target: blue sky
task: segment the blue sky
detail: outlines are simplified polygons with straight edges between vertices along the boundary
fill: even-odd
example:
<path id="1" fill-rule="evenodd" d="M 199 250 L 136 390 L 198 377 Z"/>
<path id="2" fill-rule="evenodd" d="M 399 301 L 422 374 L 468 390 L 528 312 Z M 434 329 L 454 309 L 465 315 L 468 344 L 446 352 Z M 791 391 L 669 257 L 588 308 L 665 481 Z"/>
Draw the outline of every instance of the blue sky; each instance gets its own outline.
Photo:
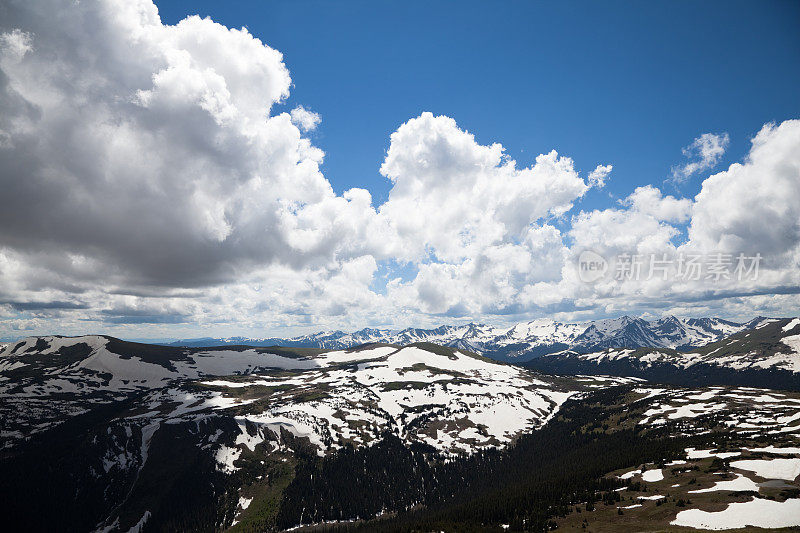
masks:
<path id="1" fill-rule="evenodd" d="M 643 183 L 659 183 L 669 176 L 670 167 L 684 161 L 680 149 L 704 132 L 729 132 L 732 145 L 720 161 L 721 167 L 746 155 L 750 138 L 763 124 L 795 115 L 800 106 L 800 3 L 788 1 L 620 2 L 369 2 L 287 1 L 269 2 L 163 1 L 156 1 L 164 23 L 176 23 L 187 15 L 198 14 L 230 27 L 245 27 L 268 45 L 282 52 L 294 84 L 286 109 L 299 103 L 321 115 L 323 120 L 312 140 L 327 153 L 322 170 L 338 192 L 357 186 L 369 188 L 377 201 L 385 200 L 391 184 L 378 173 L 392 133 L 402 123 L 424 111 L 451 116 L 483 145 L 499 141 L 520 166 L 529 166 L 536 155 L 554 149 L 574 159 L 578 169 L 587 171 L 604 162 L 615 166 L 606 190 L 590 192 L 580 205 L 585 210 L 609 205 L 608 193 L 621 198 Z M 695 175 L 677 192 L 693 196 L 705 175 Z"/>
<path id="2" fill-rule="evenodd" d="M 797 316 L 800 310 L 800 5 L 795 1 L 605 2 L 118 1 L 10 0 L 0 21 L 0 215 L 0 339 L 35 334 L 102 332 L 134 339 L 212 335 L 287 336 L 319 330 L 419 326 L 475 321 L 500 325 L 540 318 L 574 321 L 630 315 L 653 318 L 668 314 L 748 320 L 756 315 Z M 751 279 L 682 278 L 681 257 L 695 254 L 708 263 L 720 255 L 762 257 L 760 273 Z M 615 278 L 616 259 L 626 254 L 670 261 L 666 277 Z M 598 279 L 581 278 L 581 259 L 588 250 L 608 264 Z"/>

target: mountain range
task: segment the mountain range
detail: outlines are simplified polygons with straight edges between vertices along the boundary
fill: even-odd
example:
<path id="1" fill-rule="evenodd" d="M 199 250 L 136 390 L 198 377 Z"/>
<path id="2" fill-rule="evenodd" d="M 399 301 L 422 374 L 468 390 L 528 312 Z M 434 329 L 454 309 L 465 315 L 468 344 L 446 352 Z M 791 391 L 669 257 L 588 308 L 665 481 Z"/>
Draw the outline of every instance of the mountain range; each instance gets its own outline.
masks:
<path id="1" fill-rule="evenodd" d="M 525 433 L 541 428 L 568 398 L 601 387 L 636 382 L 628 379 L 591 378 L 564 380 L 447 347 L 421 343 L 404 346 L 372 344 L 344 352 L 309 348 L 245 347 L 185 348 L 131 343 L 111 337 L 93 335 L 77 337 L 32 337 L 0 347 L 0 496 L 13 502 L 10 514 L 24 519 L 26 530 L 48 530 L 57 516 L 64 531 L 127 531 L 141 523 L 160 524 L 161 529 L 198 530 L 190 523 L 199 519 L 207 530 L 209 521 L 232 527 L 257 493 L 293 477 L 300 460 L 379 445 L 389 435 L 401 446 L 417 446 L 443 457 L 503 447 Z M 31 513 L 27 501 L 9 496 L 23 488 L 34 501 L 57 500 L 57 506 L 44 513 Z M 214 517 L 205 517 L 198 502 L 213 503 Z M 190 493 L 191 506 L 180 508 Z M 226 502 L 226 490 L 237 496 Z"/>
<path id="2" fill-rule="evenodd" d="M 568 350 L 580 353 L 589 353 L 610 348 L 638 348 L 645 347 L 684 350 L 703 346 L 744 330 L 751 329 L 775 319 L 758 317 L 742 324 L 718 318 L 682 318 L 670 316 L 651 321 L 628 316 L 617 318 L 575 323 L 564 323 L 548 319 L 539 319 L 506 327 L 498 327 L 484 324 L 444 325 L 432 329 L 410 328 L 399 330 L 367 328 L 351 333 L 340 331 L 322 332 L 290 338 L 250 338 L 242 337 L 189 339 L 172 342 L 171 346 L 200 347 L 228 345 L 309 347 L 332 350 L 344 349 L 368 343 L 384 343 L 404 345 L 420 342 L 428 342 L 470 351 L 496 360 L 512 362 L 525 362 L 540 356 Z"/>
<path id="3" fill-rule="evenodd" d="M 190 347 L 135 343 L 103 335 L 31 337 L 0 346 L 0 498 L 4 503 L 4 524 L 10 531 L 423 531 L 664 530 L 722 524 L 800 527 L 800 319 L 757 319 L 745 324 L 708 319 L 647 321 L 623 318 L 578 325 L 536 321 L 505 328 L 473 325 L 402 331 L 315 336 L 313 342 L 350 343 L 388 334 L 407 343 L 369 342 L 347 348 L 227 345 Z M 524 338 L 529 346 L 577 346 L 502 363 L 462 347 L 468 338 L 470 347 L 509 346 Z M 457 346 L 443 346 L 420 339 L 443 339 Z M 646 341 L 659 346 L 628 347 Z"/>
<path id="4" fill-rule="evenodd" d="M 650 381 L 688 386 L 733 385 L 792 390 L 800 390 L 800 318 L 759 320 L 756 325 L 702 346 L 683 350 L 647 347 L 621 348 L 616 347 L 587 352 L 567 350 L 527 361 L 524 365 L 548 373 L 570 375 L 609 375 L 641 378 Z"/>

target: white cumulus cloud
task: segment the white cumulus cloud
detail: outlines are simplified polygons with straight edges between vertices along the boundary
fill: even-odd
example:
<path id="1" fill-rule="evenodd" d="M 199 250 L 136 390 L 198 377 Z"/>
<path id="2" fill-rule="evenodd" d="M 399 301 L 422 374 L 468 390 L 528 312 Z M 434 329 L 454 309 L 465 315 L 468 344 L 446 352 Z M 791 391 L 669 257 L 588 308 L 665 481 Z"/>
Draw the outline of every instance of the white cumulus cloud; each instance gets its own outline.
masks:
<path id="1" fill-rule="evenodd" d="M 689 314 L 753 314 L 797 307 L 800 268 L 800 120 L 766 125 L 754 138 L 748 158 L 707 178 L 695 199 L 670 196 L 650 184 L 638 187 L 618 204 L 604 209 L 577 210 L 588 189 L 603 187 L 613 166 L 600 165 L 583 177 L 571 159 L 552 150 L 536 157 L 533 165 L 519 167 L 499 143 L 481 144 L 452 118 L 425 112 L 397 127 L 379 171 L 392 185 L 385 202 L 376 206 L 368 189 L 354 188 L 337 195 L 320 169 L 325 154 L 305 135 L 319 125 L 322 117 L 302 106 L 283 112 L 293 82 L 281 53 L 243 29 L 230 29 L 207 18 L 189 17 L 172 26 L 163 24 L 151 0 L 77 2 L 12 0 L 4 5 L 0 29 L 0 222 L 0 337 L 17 331 L 83 333 L 87 328 L 134 336 L 143 323 L 151 337 L 204 328 L 249 334 L 386 325 L 427 325 L 447 319 L 501 320 L 559 313 L 563 317 L 660 310 Z M 722 282 L 651 280 L 580 282 L 575 269 L 576 256 L 588 249 L 608 257 L 623 253 L 675 257 L 681 254 L 761 253 L 765 261 L 759 280 Z M 729 142 L 727 134 L 704 134 L 684 150 L 692 160 L 674 171 L 678 181 L 717 165 Z"/>
<path id="2" fill-rule="evenodd" d="M 293 125 L 294 124 L 306 132 L 314 130 L 322 120 L 320 115 L 306 109 L 302 106 L 298 106 L 291 110 L 290 114 Z"/>
<path id="3" fill-rule="evenodd" d="M 312 247 L 292 234 L 302 213 L 324 203 L 346 208 L 348 201 L 336 195 L 319 169 L 324 154 L 303 136 L 290 114 L 271 111 L 289 95 L 291 79 L 281 55 L 245 30 L 229 29 L 208 19 L 191 16 L 172 26 L 162 24 L 154 4 L 146 0 L 106 2 L 10 2 L 0 59 L 4 76 L 0 86 L 0 137 L 0 180 L 5 202 L 0 214 L 0 245 L 25 253 L 75 254 L 102 264 L 97 279 L 132 286 L 199 286 L 228 281 L 258 264 L 283 263 L 302 265 L 335 260 L 340 247 Z M 304 130 L 314 118 L 307 111 L 301 124 Z"/>
<path id="4" fill-rule="evenodd" d="M 689 235 L 691 242 L 700 249 L 705 250 L 760 252 L 787 265 L 797 261 L 800 250 L 800 120 L 787 120 L 778 125 L 770 123 L 764 126 L 753 139 L 750 153 L 744 162 L 731 165 L 728 169 L 713 175 L 704 181 L 700 192 L 695 198 Z"/>
<path id="5" fill-rule="evenodd" d="M 730 142 L 729 135 L 725 133 L 720 134 L 706 133 L 698 137 L 689 145 L 682 149 L 683 155 L 691 161 L 684 164 L 673 167 L 672 171 L 671 180 L 675 183 L 680 183 L 684 182 L 693 175 L 716 166 L 722 156 L 725 152 Z"/>
<path id="6" fill-rule="evenodd" d="M 612 170 L 612 165 L 599 165 L 588 175 L 588 181 L 590 185 L 596 187 L 601 188 L 605 186 L 605 180 Z"/>
<path id="7" fill-rule="evenodd" d="M 517 169 L 516 162 L 505 155 L 503 147 L 497 143 L 487 146 L 478 144 L 472 134 L 460 129 L 452 118 L 424 113 L 402 125 L 391 136 L 391 143 L 380 172 L 394 183 L 387 200 L 378 210 L 397 232 L 401 245 L 396 256 L 411 260 L 424 257 L 429 253 L 438 259 L 451 262 L 473 257 L 486 247 L 502 243 L 523 241 L 531 225 L 541 219 L 562 215 L 587 191 L 588 186 L 575 169 L 572 160 L 553 151 L 537 156 L 534 166 Z"/>

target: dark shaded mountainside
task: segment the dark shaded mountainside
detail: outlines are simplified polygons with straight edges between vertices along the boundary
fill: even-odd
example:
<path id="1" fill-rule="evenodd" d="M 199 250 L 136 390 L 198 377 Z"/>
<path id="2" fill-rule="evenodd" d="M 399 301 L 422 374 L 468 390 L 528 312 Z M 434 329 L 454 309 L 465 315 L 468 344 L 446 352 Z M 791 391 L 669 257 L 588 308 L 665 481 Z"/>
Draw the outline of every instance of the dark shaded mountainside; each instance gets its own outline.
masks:
<path id="1" fill-rule="evenodd" d="M 501 530 L 498 524 L 514 524 L 514 529 L 545 530 L 554 513 L 567 513 L 574 504 L 600 498 L 613 498 L 613 490 L 631 483 L 602 477 L 606 473 L 629 465 L 678 458 L 687 446 L 704 446 L 711 437 L 670 438 L 668 427 L 653 432 L 635 428 L 603 433 L 581 431 L 619 413 L 628 389 L 594 393 L 583 401 L 567 403 L 559 419 L 540 432 L 522 437 L 509 451 L 491 450 L 453 460 L 430 446 L 407 444 L 389 432 L 371 448 L 347 448 L 322 459 L 298 441 L 291 453 L 265 454 L 259 449 L 241 460 L 241 469 L 230 476 L 216 468 L 214 456 L 204 451 L 211 436 L 236 430 L 232 420 L 209 422 L 198 427 L 186 423 L 163 426 L 151 439 L 145 464 L 126 472 L 103 472 L 104 445 L 125 439 L 120 425 L 105 421 L 125 411 L 123 404 L 83 417 L 37 438 L 11 461 L 0 462 L 0 494 L 5 498 L 6 526 L 12 530 L 51 531 L 55 523 L 60 531 L 92 531 L 100 517 L 119 512 L 116 524 L 136 525 L 147 515 L 142 531 L 216 531 L 236 513 L 239 486 L 256 487 L 251 494 L 264 506 L 262 513 L 234 530 L 259 531 L 289 528 L 295 525 L 382 515 L 386 510 L 410 510 L 395 519 L 345 527 L 365 531 L 451 530 L 456 527 L 478 530 Z M 136 447 L 143 436 L 136 434 L 129 437 L 130 447 Z M 114 505 L 125 498 L 121 513 Z M 271 484 L 259 483 L 266 477 Z"/>
<path id="2" fill-rule="evenodd" d="M 23 449 L 6 455 L 0 463 L 0 493 L 4 500 L 4 524 L 12 530 L 49 531 L 57 524 L 60 531 L 92 531 L 104 517 L 118 513 L 113 525 L 137 526 L 145 516 L 143 531 L 215 531 L 222 523 L 229 523 L 238 501 L 236 494 L 239 485 L 258 486 L 260 476 L 271 480 L 270 486 L 259 487 L 263 497 L 278 509 L 255 521 L 248 530 L 290 527 L 297 524 L 378 515 L 385 509 L 407 509 L 423 501 L 437 504 L 437 511 L 425 516 L 423 521 L 444 522 L 438 514 L 448 511 L 445 502 L 466 492 L 460 485 L 467 476 L 474 489 L 483 474 L 494 480 L 492 490 L 508 473 L 498 475 L 503 460 L 513 463 L 516 470 L 527 458 L 535 458 L 525 470 L 532 474 L 543 464 L 558 464 L 564 442 L 581 423 L 588 423 L 602 412 L 596 409 L 580 409 L 570 405 L 564 414 L 577 413 L 580 417 L 563 427 L 552 427 L 538 438 L 524 440 L 507 457 L 494 451 L 462 461 L 445 463 L 435 449 L 417 443 L 407 446 L 394 435 L 388 433 L 375 446 L 359 449 L 347 448 L 323 460 L 301 443 L 279 455 L 258 450 L 239 460 L 240 470 L 229 475 L 217 468 L 213 454 L 203 453 L 214 435 L 236 432 L 234 419 L 164 425 L 147 443 L 147 456 L 127 469 L 104 469 L 103 462 L 112 446 L 116 456 L 137 451 L 147 438 L 141 431 L 128 432 L 119 417 L 132 407 L 133 401 L 110 405 L 76 417 L 32 439 Z M 644 440 L 639 444 L 648 451 L 632 450 L 617 437 L 609 445 L 621 457 L 599 462 L 592 471 L 596 476 L 618 467 L 658 458 L 657 449 L 665 444 Z M 547 520 L 548 504 L 531 511 L 541 520 Z M 570 486 L 567 491 L 551 491 L 555 503 L 575 489 Z M 284 488 L 280 501 L 269 496 L 276 488 Z M 598 443 L 593 438 L 576 444 L 575 449 Z M 594 487 L 595 482 L 589 481 L 584 491 Z M 611 483 L 607 488 L 615 488 L 625 483 Z M 574 472 L 564 477 L 581 479 Z M 577 463 L 576 468 L 586 467 L 585 461 Z M 635 439 L 628 432 L 621 439 Z"/>
<path id="3" fill-rule="evenodd" d="M 543 369 L 500 363 L 463 349 L 422 342 L 406 345 L 375 343 L 337 351 L 311 348 L 230 346 L 188 348 L 132 343 L 104 336 L 30 338 L 0 347 L 0 497 L 4 504 L 3 526 L 9 531 L 278 531 L 314 524 L 313 531 L 541 531 L 557 527 L 567 530 L 598 527 L 611 531 L 683 530 L 670 523 L 687 519 L 684 511 L 725 509 L 731 504 L 800 506 L 800 489 L 792 465 L 762 471 L 754 479 L 731 456 L 757 463 L 786 457 L 800 471 L 800 396 L 798 387 L 800 319 L 771 320 L 689 352 L 670 349 L 610 349 L 589 353 L 565 352 L 545 355 L 530 363 L 553 365 Z M 748 487 L 747 491 L 703 491 L 721 478 Z M 793 516 L 792 512 L 763 513 L 758 506 L 748 520 L 754 525 L 761 516 Z M 771 379 L 769 391 L 746 388 L 763 379 Z"/>
<path id="4" fill-rule="evenodd" d="M 686 386 L 730 385 L 790 390 L 800 390 L 800 319 L 781 319 L 771 321 L 756 328 L 742 331 L 724 339 L 689 351 L 648 348 L 624 349 L 608 349 L 591 353 L 567 351 L 538 358 L 528 362 L 526 366 L 547 373 L 570 375 L 609 375 L 634 377 L 656 382 Z"/>

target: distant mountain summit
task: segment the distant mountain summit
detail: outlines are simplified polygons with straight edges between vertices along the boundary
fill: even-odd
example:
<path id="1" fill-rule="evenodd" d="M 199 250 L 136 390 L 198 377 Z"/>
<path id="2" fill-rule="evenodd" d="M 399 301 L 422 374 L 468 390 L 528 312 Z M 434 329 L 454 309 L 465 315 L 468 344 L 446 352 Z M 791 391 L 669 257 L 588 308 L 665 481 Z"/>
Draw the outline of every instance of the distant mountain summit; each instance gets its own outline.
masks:
<path id="1" fill-rule="evenodd" d="M 578 353 L 589 353 L 607 349 L 666 348 L 678 350 L 687 350 L 705 345 L 776 319 L 758 317 L 746 323 L 738 323 L 718 318 L 680 318 L 672 315 L 653 321 L 627 316 L 617 318 L 575 323 L 564 323 L 548 319 L 539 319 L 504 327 L 473 323 L 462 325 L 443 325 L 433 329 L 409 328 L 398 330 L 366 328 L 350 333 L 339 331 L 328 331 L 290 338 L 209 338 L 180 340 L 169 345 L 183 347 L 204 347 L 226 345 L 269 346 L 273 345 L 327 349 L 343 349 L 370 343 L 385 343 L 405 345 L 423 341 L 470 351 L 501 361 L 526 362 L 538 357 L 567 350 Z"/>
<path id="2" fill-rule="evenodd" d="M 699 339 L 700 332 L 735 330 L 733 334 L 691 349 L 680 351 L 667 346 L 622 346 L 609 342 L 602 343 L 602 348 L 586 352 L 567 350 L 528 361 L 526 365 L 544 372 L 568 375 L 609 375 L 640 378 L 651 381 L 689 386 L 722 385 L 744 385 L 754 387 L 800 390 L 800 318 L 780 319 L 757 318 L 743 325 L 726 322 L 708 322 L 715 319 L 699 319 L 688 325 L 695 329 L 686 330 L 686 323 L 671 318 L 661 320 L 661 341 L 684 345 L 686 338 Z M 629 332 L 641 333 L 640 324 L 636 324 Z"/>

